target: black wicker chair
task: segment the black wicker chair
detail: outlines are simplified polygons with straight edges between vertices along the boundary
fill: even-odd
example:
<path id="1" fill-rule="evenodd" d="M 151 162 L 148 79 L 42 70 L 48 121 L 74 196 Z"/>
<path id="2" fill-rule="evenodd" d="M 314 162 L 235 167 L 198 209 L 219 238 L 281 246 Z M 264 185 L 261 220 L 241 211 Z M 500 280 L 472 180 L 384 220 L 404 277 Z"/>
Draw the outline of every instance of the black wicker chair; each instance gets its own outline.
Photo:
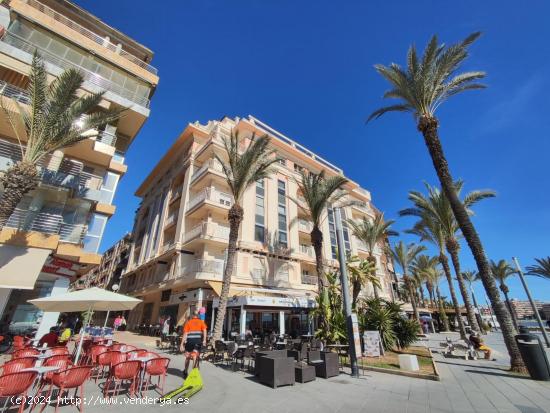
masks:
<path id="1" fill-rule="evenodd" d="M 293 358 L 285 357 L 279 357 L 265 356 L 260 358 L 260 362 L 259 371 L 260 369 L 259 379 L 261 383 L 266 384 L 274 388 L 284 385 L 294 385 L 295 381 L 295 362 Z"/>

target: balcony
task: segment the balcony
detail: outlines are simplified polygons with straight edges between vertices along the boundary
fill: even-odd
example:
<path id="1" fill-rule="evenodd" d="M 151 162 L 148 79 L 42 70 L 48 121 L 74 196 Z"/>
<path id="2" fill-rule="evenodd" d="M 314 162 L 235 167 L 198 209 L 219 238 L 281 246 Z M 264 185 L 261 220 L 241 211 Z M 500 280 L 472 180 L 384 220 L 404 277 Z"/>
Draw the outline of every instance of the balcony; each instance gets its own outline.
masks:
<path id="1" fill-rule="evenodd" d="M 208 187 L 203 190 L 196 195 L 188 202 L 187 207 L 187 212 L 189 213 L 203 204 L 209 204 L 215 207 L 223 208 L 224 210 L 228 210 L 231 206 L 233 202 L 231 196 L 228 194 L 220 191 L 213 187 Z"/>
<path id="2" fill-rule="evenodd" d="M 204 222 L 194 227 L 184 235 L 184 243 L 188 244 L 193 241 L 200 240 L 227 243 L 229 239 L 229 227 L 218 224 L 214 222 Z"/>
<path id="3" fill-rule="evenodd" d="M 109 146 L 114 147 L 116 146 L 117 137 L 116 135 L 106 131 L 100 131 L 96 137 L 95 138 L 96 142 L 99 142 Z"/>
<path id="4" fill-rule="evenodd" d="M 22 104 L 29 105 L 30 103 L 30 97 L 27 91 L 23 89 L 19 88 L 4 81 L 0 80 L 0 93 L 1 95 L 15 100 Z"/>
<path id="5" fill-rule="evenodd" d="M 301 254 L 306 255 L 311 258 L 314 258 L 315 256 L 314 251 L 312 246 L 303 244 L 300 244 L 299 251 Z"/>
<path id="6" fill-rule="evenodd" d="M 103 37 L 84 27 L 68 18 L 64 15 L 35 0 L 26 0 L 27 4 L 60 23 L 81 34 L 89 39 L 124 58 L 130 62 L 142 68 L 155 75 L 159 74 L 158 73 L 157 69 L 137 57 L 122 49 L 121 45 L 116 45 L 110 42 L 108 37 Z"/>
<path id="7" fill-rule="evenodd" d="M 191 177 L 191 184 L 195 183 L 198 179 L 202 177 L 208 172 L 214 173 L 219 175 L 225 177 L 222 165 L 217 159 L 211 158 L 202 165 Z"/>
<path id="8" fill-rule="evenodd" d="M 251 271 L 251 277 L 254 282 L 258 284 L 265 284 L 267 277 L 266 270 L 262 268 L 256 268 Z"/>
<path id="9" fill-rule="evenodd" d="M 362 240 L 355 238 L 355 242 L 357 250 L 360 251 L 367 252 L 369 251 L 367 246 Z"/>
<path id="10" fill-rule="evenodd" d="M 313 228 L 313 224 L 309 221 L 304 219 L 299 219 L 298 224 L 298 228 L 300 232 L 304 232 L 305 233 L 310 234 Z"/>
<path id="11" fill-rule="evenodd" d="M 197 279 L 219 280 L 220 282 L 223 278 L 224 265 L 224 260 L 216 259 L 198 259 L 193 261 L 189 264 L 184 267 L 182 276 L 191 277 Z"/>
<path id="12" fill-rule="evenodd" d="M 353 208 L 361 213 L 369 215 L 373 215 L 373 211 L 372 210 L 367 203 L 363 202 L 355 202 L 352 204 L 352 208 Z"/>
<path id="13" fill-rule="evenodd" d="M 164 228 L 167 228 L 177 223 L 178 215 L 178 211 L 175 211 L 167 216 L 164 223 Z"/>
<path id="14" fill-rule="evenodd" d="M 301 280 L 302 284 L 309 285 L 318 285 L 318 277 L 302 273 L 301 278 Z"/>
<path id="15" fill-rule="evenodd" d="M 183 190 L 183 188 L 181 187 L 176 188 L 172 189 L 172 191 L 170 199 L 170 204 L 181 198 Z"/>
<path id="16" fill-rule="evenodd" d="M 83 224 L 71 224 L 63 223 L 63 219 L 61 215 L 44 212 L 38 212 L 17 208 L 10 217 L 5 226 L 10 228 L 14 228 L 23 231 L 33 231 L 51 235 L 59 234 L 61 241 L 76 244 L 81 244 L 84 237 L 87 231 L 87 225 Z"/>
<path id="17" fill-rule="evenodd" d="M 44 61 L 63 70 L 74 68 L 80 72 L 85 82 L 95 86 L 94 91 L 106 91 L 111 92 L 121 97 L 139 105 L 145 108 L 149 108 L 150 101 L 148 97 L 142 96 L 125 88 L 122 86 L 102 77 L 98 71 L 92 71 L 58 56 L 30 42 L 15 34 L 6 31 L 1 39 L 3 43 L 25 52 L 29 54 L 28 61 L 30 62 L 31 56 L 37 51 Z"/>

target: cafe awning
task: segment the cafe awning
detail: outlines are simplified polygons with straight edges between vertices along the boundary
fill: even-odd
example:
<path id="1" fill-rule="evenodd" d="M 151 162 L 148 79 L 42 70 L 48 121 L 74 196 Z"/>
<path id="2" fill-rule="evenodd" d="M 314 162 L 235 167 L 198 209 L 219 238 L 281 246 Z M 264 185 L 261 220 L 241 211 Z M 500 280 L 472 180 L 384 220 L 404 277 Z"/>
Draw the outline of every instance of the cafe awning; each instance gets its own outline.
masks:
<path id="1" fill-rule="evenodd" d="M 47 249 L 33 248 L 2 244 L 0 247 L 0 288 L 23 289 L 32 290 L 45 262 L 51 251 Z"/>

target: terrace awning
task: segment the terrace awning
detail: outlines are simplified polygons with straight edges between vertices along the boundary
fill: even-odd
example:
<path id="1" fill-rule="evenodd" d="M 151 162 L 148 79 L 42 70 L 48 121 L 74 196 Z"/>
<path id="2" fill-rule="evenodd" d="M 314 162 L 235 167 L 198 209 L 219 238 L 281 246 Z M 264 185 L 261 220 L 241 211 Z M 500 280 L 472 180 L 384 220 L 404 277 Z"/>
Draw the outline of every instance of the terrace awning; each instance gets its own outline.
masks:
<path id="1" fill-rule="evenodd" d="M 3 244 L 0 247 L 0 288 L 21 289 L 32 290 L 45 262 L 51 251 L 47 249 L 25 247 Z"/>

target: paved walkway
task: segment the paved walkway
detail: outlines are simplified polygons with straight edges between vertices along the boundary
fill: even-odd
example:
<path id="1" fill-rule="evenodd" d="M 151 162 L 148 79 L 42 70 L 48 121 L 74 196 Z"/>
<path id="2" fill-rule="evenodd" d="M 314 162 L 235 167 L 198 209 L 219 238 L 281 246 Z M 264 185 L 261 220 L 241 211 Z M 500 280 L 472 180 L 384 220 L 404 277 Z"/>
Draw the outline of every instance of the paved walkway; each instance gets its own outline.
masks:
<path id="1" fill-rule="evenodd" d="M 506 372 L 506 357 L 501 352 L 501 341 L 497 333 L 486 338 L 487 343 L 496 349 L 497 362 L 448 359 L 439 354 L 434 354 L 442 380 L 438 382 L 373 372 L 368 372 L 357 380 L 343 374 L 327 380 L 319 379 L 309 383 L 283 387 L 274 390 L 256 382 L 250 374 L 235 372 L 205 362 L 201 367 L 205 388 L 191 399 L 188 406 L 135 405 L 129 408 L 135 411 L 150 409 L 186 410 L 194 412 L 223 412 L 228 413 L 266 412 L 281 413 L 302 411 L 308 413 L 335 412 L 471 412 L 520 412 L 527 413 L 550 412 L 550 382 L 537 382 L 526 378 L 512 376 Z M 167 355 L 172 359 L 166 386 L 171 389 L 181 385 L 182 356 Z M 112 411 L 120 410 L 125 396 L 120 395 L 117 405 L 105 406 L 98 399 L 85 407 L 87 412 Z M 143 345 L 144 338 L 126 333 L 120 333 L 119 341 Z M 436 349 L 445 336 L 432 336 L 426 344 Z M 92 382 L 86 386 L 86 395 L 99 395 L 98 387 Z M 65 407 L 60 411 L 77 411 L 72 408 Z M 149 391 L 147 396 L 154 397 L 154 391 Z M 147 340 L 147 344 L 154 345 L 154 340 Z M 44 411 L 53 411 L 53 407 Z"/>

